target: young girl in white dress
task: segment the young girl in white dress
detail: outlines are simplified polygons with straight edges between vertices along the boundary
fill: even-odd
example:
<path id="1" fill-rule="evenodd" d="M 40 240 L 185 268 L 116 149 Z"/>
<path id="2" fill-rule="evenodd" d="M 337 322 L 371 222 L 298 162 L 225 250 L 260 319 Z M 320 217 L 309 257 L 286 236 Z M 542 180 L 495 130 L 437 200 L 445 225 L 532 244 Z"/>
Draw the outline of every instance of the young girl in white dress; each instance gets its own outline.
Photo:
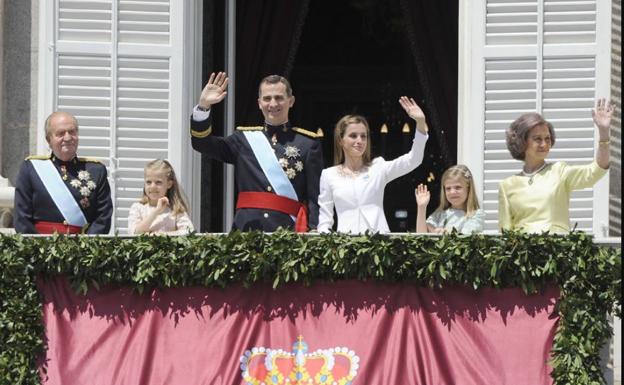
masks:
<path id="1" fill-rule="evenodd" d="M 421 184 L 417 186 L 415 192 L 417 204 L 417 212 L 416 233 L 446 233 L 455 229 L 459 232 L 465 234 L 483 231 L 485 219 L 485 212 L 479 208 L 479 203 L 475 193 L 474 181 L 470 170 L 464 165 L 455 165 L 445 171 L 441 181 L 440 204 L 436 211 L 425 220 L 427 206 L 430 200 L 430 193 L 425 185 Z"/>
<path id="2" fill-rule="evenodd" d="M 130 209 L 128 220 L 128 234 L 141 234 L 145 233 L 156 234 L 184 234 L 195 230 L 188 214 L 188 207 L 179 186 L 172 166 L 168 161 L 159 159 L 149 162 L 144 169 L 144 185 L 143 196 L 140 201 L 133 204 Z"/>
<path id="3" fill-rule="evenodd" d="M 413 99 L 402 96 L 399 101 L 409 116 L 416 121 L 415 135 L 410 152 L 388 162 L 379 156 L 371 161 L 369 137 L 370 130 L 366 119 L 357 115 L 347 115 L 339 120 L 334 131 L 334 166 L 323 170 L 320 178 L 319 211 L 318 232 L 329 232 L 333 226 L 335 208 L 337 215 L 337 231 L 356 234 L 368 231 L 385 233 L 390 231 L 384 214 L 383 205 L 384 190 L 387 183 L 410 172 L 422 163 L 428 130 L 424 113 Z"/>

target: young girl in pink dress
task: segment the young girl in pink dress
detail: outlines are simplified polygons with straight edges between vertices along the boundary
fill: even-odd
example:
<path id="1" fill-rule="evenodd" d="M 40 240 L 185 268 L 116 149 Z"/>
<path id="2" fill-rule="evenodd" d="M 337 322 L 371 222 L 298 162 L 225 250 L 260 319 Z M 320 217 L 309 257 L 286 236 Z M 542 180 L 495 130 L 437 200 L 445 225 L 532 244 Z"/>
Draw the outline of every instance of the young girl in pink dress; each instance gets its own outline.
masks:
<path id="1" fill-rule="evenodd" d="M 188 207 L 179 186 L 172 166 L 168 161 L 159 159 L 150 162 L 145 166 L 144 173 L 145 181 L 144 185 L 143 196 L 140 201 L 133 204 L 130 209 L 128 220 L 128 233 L 132 235 L 145 233 L 156 234 L 184 234 L 195 230 L 188 214 Z"/>

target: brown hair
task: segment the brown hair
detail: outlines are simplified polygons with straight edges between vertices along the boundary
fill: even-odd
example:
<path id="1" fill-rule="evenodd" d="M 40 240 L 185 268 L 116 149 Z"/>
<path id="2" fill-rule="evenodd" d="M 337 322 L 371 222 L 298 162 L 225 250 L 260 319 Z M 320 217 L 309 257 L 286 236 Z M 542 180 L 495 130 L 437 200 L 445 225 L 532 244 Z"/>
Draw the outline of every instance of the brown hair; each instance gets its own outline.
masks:
<path id="1" fill-rule="evenodd" d="M 525 154 L 528 136 L 531 129 L 537 126 L 546 125 L 549 131 L 551 139 L 551 146 L 554 146 L 555 142 L 555 133 L 553 125 L 542 117 L 539 113 L 531 112 L 529 113 L 524 113 L 515 120 L 514 120 L 506 131 L 506 141 L 507 147 L 512 157 L 515 159 L 523 161 L 525 158 Z"/>
<path id="2" fill-rule="evenodd" d="M 174 215 L 180 215 L 189 212 L 188 205 L 181 189 L 178 184 L 174 169 L 167 160 L 157 159 L 147 163 L 144 169 L 144 174 L 150 171 L 164 174 L 166 178 L 172 182 L 172 186 L 167 191 L 166 197 L 167 196 L 171 210 Z M 149 203 L 149 199 L 145 192 L 145 187 L 143 190 L 143 196 L 140 201 L 143 204 Z"/>
<path id="3" fill-rule="evenodd" d="M 293 93 L 292 88 L 288 80 L 284 77 L 277 75 L 269 75 L 262 79 L 260 83 L 259 84 L 258 92 L 258 96 L 261 97 L 261 86 L 264 84 L 274 84 L 281 83 L 285 85 L 285 87 L 286 93 L 288 97 L 292 97 Z"/>
<path id="4" fill-rule="evenodd" d="M 370 130 L 368 122 L 363 116 L 357 115 L 344 115 L 337 123 L 334 130 L 334 165 L 342 164 L 345 160 L 342 145 L 342 140 L 345 135 L 347 127 L 351 124 L 356 124 L 360 123 L 365 125 L 368 142 L 363 157 L 363 165 L 368 166 L 371 161 L 371 155 Z"/>
<path id="5" fill-rule="evenodd" d="M 441 179 L 440 205 L 436 211 L 443 211 L 451 207 L 451 203 L 447 200 L 445 192 L 445 184 L 448 179 L 454 178 L 458 178 L 463 181 L 468 189 L 468 193 L 464 208 L 467 217 L 471 217 L 480 207 L 475 190 L 474 180 L 470 171 L 467 166 L 460 164 L 451 167 L 444 172 Z"/>

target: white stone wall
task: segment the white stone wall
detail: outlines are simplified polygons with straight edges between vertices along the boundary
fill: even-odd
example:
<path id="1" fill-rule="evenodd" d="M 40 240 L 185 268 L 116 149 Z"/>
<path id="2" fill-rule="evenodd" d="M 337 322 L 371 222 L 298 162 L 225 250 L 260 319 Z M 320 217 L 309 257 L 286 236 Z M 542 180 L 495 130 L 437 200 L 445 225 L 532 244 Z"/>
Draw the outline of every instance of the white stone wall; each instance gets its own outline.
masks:
<path id="1" fill-rule="evenodd" d="M 1 20 L 2 26 L 2 76 L 0 100 L 0 114 L 2 118 L 0 132 L 2 137 L 0 153 L 0 174 L 13 183 L 23 159 L 33 151 L 30 142 L 34 143 L 33 133 L 37 129 L 32 123 L 31 112 L 36 111 L 37 65 L 33 63 L 33 57 L 38 51 L 38 28 L 33 28 L 38 22 L 38 0 L 22 1 L 10 1 L 2 0 L 2 10 L 3 16 Z"/>
<path id="2" fill-rule="evenodd" d="M 29 142 L 32 138 L 32 132 L 36 132 L 36 126 L 31 124 L 32 116 L 31 112 L 36 112 L 37 65 L 32 60 L 38 49 L 37 27 L 38 19 L 38 0 L 22 1 L 10 1 L 0 0 L 0 228 L 9 224 L 11 220 L 11 211 L 14 191 L 11 185 L 14 180 L 23 158 L 32 151 Z"/>
<path id="3" fill-rule="evenodd" d="M 0 230 L 8 226 L 11 219 L 11 215 L 9 207 L 12 207 L 12 202 L 13 190 L 9 186 L 9 180 L 3 177 L 1 170 L 0 172 Z M 0 106 L 4 104 L 4 42 L 3 38 L 4 32 L 4 0 L 0 0 Z M 0 112 L 0 170 L 2 169 L 2 154 L 3 132 L 3 114 Z"/>

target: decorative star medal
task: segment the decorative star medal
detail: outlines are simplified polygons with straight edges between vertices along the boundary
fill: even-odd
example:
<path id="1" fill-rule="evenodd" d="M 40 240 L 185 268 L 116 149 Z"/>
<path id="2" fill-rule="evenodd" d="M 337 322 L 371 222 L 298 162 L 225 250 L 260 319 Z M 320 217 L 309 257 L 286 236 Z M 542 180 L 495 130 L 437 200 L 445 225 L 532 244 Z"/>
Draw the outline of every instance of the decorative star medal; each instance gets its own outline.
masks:
<path id="1" fill-rule="evenodd" d="M 300 156 L 300 149 L 296 147 L 291 145 L 287 145 L 285 148 L 285 150 L 284 154 L 287 158 L 292 159 L 296 158 Z"/>
<path id="2" fill-rule="evenodd" d="M 283 157 L 278 159 L 279 164 L 283 169 L 289 179 L 294 179 L 297 175 L 297 173 L 303 171 L 304 166 L 302 161 L 299 158 L 301 153 L 300 149 L 295 146 L 287 145 L 284 149 Z"/>
<path id="3" fill-rule="evenodd" d="M 80 201 L 81 207 L 86 208 L 90 205 L 89 201 L 89 197 L 94 189 L 96 188 L 96 183 L 91 180 L 90 172 L 83 170 L 78 173 L 78 178 L 72 179 L 69 184 L 78 191 L 82 197 Z"/>

